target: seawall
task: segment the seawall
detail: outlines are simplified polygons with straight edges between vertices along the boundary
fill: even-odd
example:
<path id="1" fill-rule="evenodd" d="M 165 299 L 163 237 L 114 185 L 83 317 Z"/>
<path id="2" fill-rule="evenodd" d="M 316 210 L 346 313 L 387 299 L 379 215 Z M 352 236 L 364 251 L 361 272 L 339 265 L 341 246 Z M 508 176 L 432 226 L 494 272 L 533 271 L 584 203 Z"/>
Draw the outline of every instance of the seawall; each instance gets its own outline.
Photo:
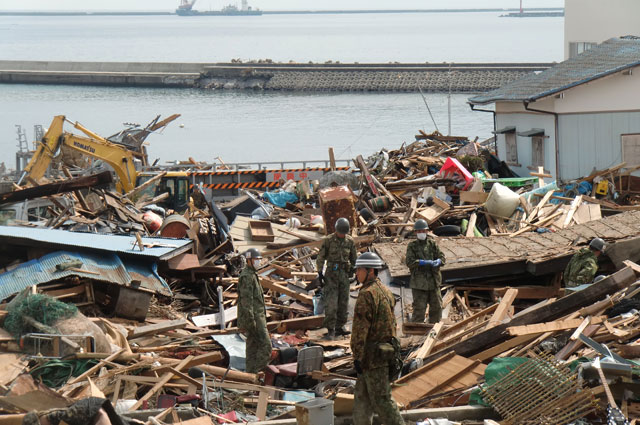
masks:
<path id="1" fill-rule="evenodd" d="M 547 63 L 477 63 L 403 64 L 397 63 L 377 64 L 307 63 L 273 63 L 269 61 L 220 63 L 106 62 L 5 61 L 0 61 L 0 83 L 11 84 L 52 84 L 145 87 L 176 87 L 209 89 L 287 91 L 334 91 L 411 92 L 421 90 L 427 92 L 480 92 L 493 89 L 534 72 L 545 70 L 554 64 Z"/>

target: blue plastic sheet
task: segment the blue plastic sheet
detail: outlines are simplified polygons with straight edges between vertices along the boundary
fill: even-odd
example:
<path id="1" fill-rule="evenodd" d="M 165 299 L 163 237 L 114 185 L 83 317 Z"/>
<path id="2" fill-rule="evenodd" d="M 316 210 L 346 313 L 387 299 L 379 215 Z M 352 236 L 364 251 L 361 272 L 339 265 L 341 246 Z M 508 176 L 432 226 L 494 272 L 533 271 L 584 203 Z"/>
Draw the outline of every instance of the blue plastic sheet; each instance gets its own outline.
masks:
<path id="1" fill-rule="evenodd" d="M 272 204 L 282 208 L 286 207 L 286 203 L 295 203 L 299 200 L 296 194 L 284 191 L 279 191 L 277 192 L 266 192 L 263 196 L 265 200 Z"/>

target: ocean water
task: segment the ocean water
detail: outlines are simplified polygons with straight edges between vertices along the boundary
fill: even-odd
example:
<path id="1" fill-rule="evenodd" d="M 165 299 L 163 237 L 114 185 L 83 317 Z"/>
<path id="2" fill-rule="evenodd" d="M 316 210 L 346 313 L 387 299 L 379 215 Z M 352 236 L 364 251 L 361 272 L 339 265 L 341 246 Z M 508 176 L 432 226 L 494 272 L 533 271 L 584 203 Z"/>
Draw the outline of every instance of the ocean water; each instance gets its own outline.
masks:
<path id="1" fill-rule="evenodd" d="M 444 13 L 436 14 L 331 15 L 266 15 L 258 17 L 179 17 L 175 16 L 87 17 L 0 17 L 0 60 L 138 61 L 207 62 L 269 58 L 276 61 L 407 62 L 549 62 L 562 60 L 563 18 L 541 18 L 521 19 L 499 18 L 497 13 Z M 271 93 L 211 91 L 198 90 L 19 85 L 0 85 L 0 159 L 12 168 L 14 161 L 16 124 L 24 125 L 31 140 L 33 124 L 48 126 L 53 116 L 62 114 L 105 136 L 119 131 L 125 121 L 145 124 L 157 115 L 183 114 L 163 132 L 148 137 L 150 155 L 163 161 L 189 158 L 211 161 L 220 156 L 225 162 L 314 160 L 327 158 L 327 148 L 332 145 L 339 159 L 349 159 L 358 154 L 367 155 L 384 147 L 392 149 L 411 141 L 419 128 L 431 133 L 435 128 L 419 93 Z M 466 103 L 471 94 L 453 94 L 452 99 L 451 134 L 482 138 L 490 137 L 492 114 L 472 111 Z M 440 133 L 447 134 L 448 119 L 446 94 L 425 94 Z"/>

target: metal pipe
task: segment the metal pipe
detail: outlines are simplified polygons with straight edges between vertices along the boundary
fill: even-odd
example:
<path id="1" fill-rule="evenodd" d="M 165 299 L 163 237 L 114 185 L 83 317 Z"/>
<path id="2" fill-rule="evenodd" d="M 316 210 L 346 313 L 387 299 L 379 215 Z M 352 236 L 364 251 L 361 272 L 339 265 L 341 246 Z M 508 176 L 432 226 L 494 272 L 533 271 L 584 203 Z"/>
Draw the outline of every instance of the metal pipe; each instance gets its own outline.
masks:
<path id="1" fill-rule="evenodd" d="M 498 152 L 497 147 L 497 134 L 495 133 L 497 130 L 496 115 L 496 111 L 494 110 L 479 109 L 475 108 L 475 104 L 469 103 L 471 110 L 473 111 L 488 112 L 493 114 L 493 123 L 494 145 L 494 150 L 497 156 Z"/>
<path id="2" fill-rule="evenodd" d="M 559 181 L 561 177 L 559 171 L 559 124 L 558 113 L 543 110 L 535 109 L 529 107 L 530 102 L 524 100 L 523 103 L 525 110 L 535 112 L 552 115 L 554 116 L 554 122 L 555 152 L 555 176 L 557 181 Z"/>

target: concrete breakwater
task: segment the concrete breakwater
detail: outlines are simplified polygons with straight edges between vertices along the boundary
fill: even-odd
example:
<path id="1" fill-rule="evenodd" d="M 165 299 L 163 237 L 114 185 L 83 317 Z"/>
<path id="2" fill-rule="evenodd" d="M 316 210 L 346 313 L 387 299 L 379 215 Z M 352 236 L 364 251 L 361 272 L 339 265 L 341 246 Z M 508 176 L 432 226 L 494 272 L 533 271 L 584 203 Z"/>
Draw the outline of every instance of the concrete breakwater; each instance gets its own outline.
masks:
<path id="1" fill-rule="evenodd" d="M 554 64 L 546 63 L 481 63 L 401 64 L 397 63 L 379 64 L 348 64 L 336 63 L 314 64 L 257 62 L 207 63 L 108 62 L 0 61 L 0 83 L 94 85 L 144 87 L 184 87 L 188 88 L 287 91 L 335 91 L 410 92 L 422 90 L 426 92 L 480 92 L 496 88 L 534 72 L 545 70 Z"/>

